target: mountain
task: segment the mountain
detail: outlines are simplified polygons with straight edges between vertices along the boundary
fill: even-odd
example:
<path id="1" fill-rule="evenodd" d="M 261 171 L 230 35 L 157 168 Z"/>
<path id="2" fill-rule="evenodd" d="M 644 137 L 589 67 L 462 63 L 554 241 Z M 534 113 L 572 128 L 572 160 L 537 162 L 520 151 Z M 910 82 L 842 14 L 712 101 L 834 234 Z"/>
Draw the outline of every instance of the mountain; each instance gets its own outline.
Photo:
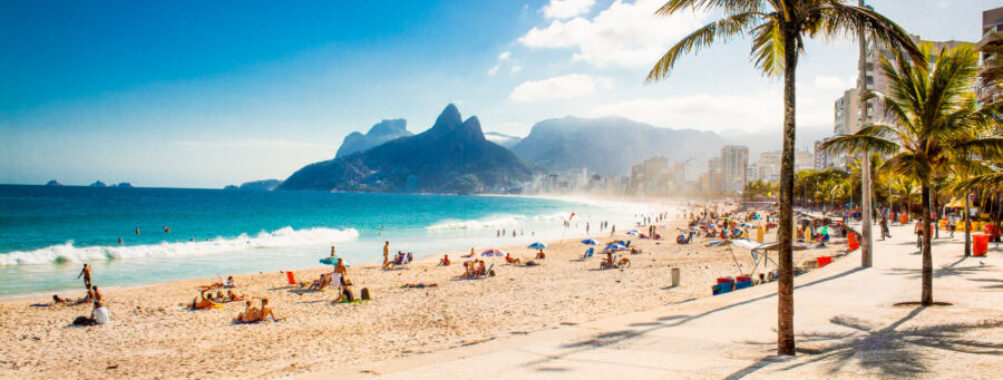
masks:
<path id="1" fill-rule="evenodd" d="M 506 135 L 501 133 L 495 132 L 485 132 L 484 135 L 487 140 L 494 143 L 510 149 L 517 144 L 523 139 L 515 136 Z"/>
<path id="2" fill-rule="evenodd" d="M 268 179 L 256 181 L 246 182 L 240 185 L 237 189 L 243 191 L 271 191 L 278 187 L 281 183 L 281 181 L 277 179 Z"/>
<path id="3" fill-rule="evenodd" d="M 115 187 L 122 188 L 131 188 L 135 187 L 130 183 L 128 182 L 122 182 L 116 185 L 115 186 Z"/>
<path id="4" fill-rule="evenodd" d="M 63 186 L 63 184 L 58 181 L 54 179 L 52 179 L 46 183 L 46 186 Z"/>
<path id="5" fill-rule="evenodd" d="M 475 193 L 489 191 L 507 191 L 530 179 L 534 171 L 512 152 L 487 140 L 484 135 L 478 118 L 473 116 L 464 121 L 456 105 L 450 104 L 441 113 L 431 128 L 417 135 L 397 138 L 365 151 L 309 165 L 295 172 L 279 186 L 280 190 L 369 191 L 376 192 L 411 191 L 445 193 Z"/>
<path id="6" fill-rule="evenodd" d="M 385 119 L 378 123 L 372 126 L 368 133 L 364 135 L 358 132 L 354 132 L 346 136 L 336 154 L 335 158 L 347 156 L 353 153 L 363 151 L 400 137 L 411 136 L 412 134 L 406 130 L 406 119 Z"/>
<path id="7" fill-rule="evenodd" d="M 585 168 L 603 175 L 629 175 L 630 166 L 655 156 L 664 156 L 671 162 L 693 160 L 697 162 L 703 162 L 712 157 L 719 155 L 721 147 L 727 142 L 715 133 L 686 129 L 661 128 L 620 117 L 582 118 L 569 116 L 564 118 L 544 120 L 534 125 L 530 134 L 512 148 L 513 152 L 525 160 L 550 170 L 557 171 Z"/>
<path id="8" fill-rule="evenodd" d="M 107 187 L 107 184 L 99 180 L 98 180 L 88 186 L 92 187 Z"/>

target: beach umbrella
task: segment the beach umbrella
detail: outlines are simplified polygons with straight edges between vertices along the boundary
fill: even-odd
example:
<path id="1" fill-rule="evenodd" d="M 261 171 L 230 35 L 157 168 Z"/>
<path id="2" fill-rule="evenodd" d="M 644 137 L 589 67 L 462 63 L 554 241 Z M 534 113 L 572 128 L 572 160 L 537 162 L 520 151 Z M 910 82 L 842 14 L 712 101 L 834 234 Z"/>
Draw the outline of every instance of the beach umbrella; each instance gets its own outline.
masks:
<path id="1" fill-rule="evenodd" d="M 630 235 L 635 236 L 639 234 L 640 233 L 636 230 L 633 230 L 626 232 L 626 235 Z"/>
<path id="2" fill-rule="evenodd" d="M 742 223 L 738 226 L 743 227 L 751 227 L 753 226 L 747 223 Z"/>
<path id="3" fill-rule="evenodd" d="M 338 256 L 330 256 L 322 258 L 318 261 L 322 264 L 336 266 L 339 258 Z M 343 262 L 346 268 L 351 266 L 346 263 Z"/>
<path id="4" fill-rule="evenodd" d="M 586 245 L 597 245 L 599 244 L 595 239 L 589 238 L 588 239 L 582 240 L 582 243 Z"/>
<path id="5" fill-rule="evenodd" d="M 821 226 L 816 229 L 816 233 L 824 235 L 829 235 L 829 233 L 828 226 Z"/>
<path id="6" fill-rule="evenodd" d="M 618 251 L 626 249 L 626 248 L 623 244 L 617 243 L 613 243 L 604 248 L 604 251 Z"/>
<path id="7" fill-rule="evenodd" d="M 535 249 L 543 249 L 547 248 L 547 245 L 545 243 L 541 242 L 534 242 L 528 246 L 528 248 Z"/>

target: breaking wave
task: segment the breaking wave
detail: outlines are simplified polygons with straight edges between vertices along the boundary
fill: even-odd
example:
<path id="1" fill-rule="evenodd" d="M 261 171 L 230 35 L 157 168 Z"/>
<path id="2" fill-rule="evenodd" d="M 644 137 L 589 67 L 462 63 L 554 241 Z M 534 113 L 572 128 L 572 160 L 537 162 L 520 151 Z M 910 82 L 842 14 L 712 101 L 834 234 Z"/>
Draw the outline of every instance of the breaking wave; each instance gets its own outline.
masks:
<path id="1" fill-rule="evenodd" d="M 351 241 L 357 239 L 360 233 L 354 229 L 311 228 L 296 230 L 287 226 L 271 232 L 263 231 L 253 236 L 243 234 L 234 238 L 217 238 L 205 241 L 183 242 L 164 242 L 157 244 L 126 246 L 98 246 L 76 247 L 72 241 L 31 251 L 17 251 L 0 254 L 0 266 L 70 262 L 158 257 L 167 257 L 205 255 L 235 251 L 252 248 L 270 248 L 300 246 Z"/>

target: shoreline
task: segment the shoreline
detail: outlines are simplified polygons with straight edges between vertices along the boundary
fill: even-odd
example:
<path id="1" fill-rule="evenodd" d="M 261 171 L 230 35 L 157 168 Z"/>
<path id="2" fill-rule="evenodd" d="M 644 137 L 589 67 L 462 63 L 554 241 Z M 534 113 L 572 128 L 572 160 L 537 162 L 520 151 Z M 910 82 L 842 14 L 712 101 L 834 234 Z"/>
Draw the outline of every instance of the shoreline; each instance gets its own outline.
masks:
<path id="1" fill-rule="evenodd" d="M 494 196 L 561 201 L 591 207 L 602 207 L 596 205 L 630 205 L 634 207 L 643 207 L 649 212 L 658 208 L 674 210 L 678 207 L 678 203 L 661 201 L 643 202 L 620 200 L 604 202 L 600 199 L 582 197 L 568 200 L 556 197 L 513 195 L 484 195 L 492 197 Z M 0 302 L 30 299 L 75 291 L 83 288 L 75 286 L 57 287 L 50 290 L 42 290 L 0 295 Z M 178 278 L 165 277 L 167 278 L 136 281 L 111 285 L 103 285 L 97 280 L 96 284 L 103 289 L 131 288 L 170 283 L 174 281 L 190 280 L 202 278 L 206 274 L 200 274 Z M 182 255 L 175 257 L 141 257 L 120 259 L 121 262 L 141 262 L 141 260 L 182 260 L 186 257 L 197 258 L 205 257 L 211 259 L 219 256 L 234 255 L 240 252 L 235 250 L 215 253 L 187 255 Z M 379 251 L 371 255 L 354 257 L 350 254 L 346 256 L 350 263 L 354 261 L 357 265 L 379 266 Z M 14 270 L 21 265 L 43 267 L 50 266 L 52 271 L 68 271 L 68 268 L 81 263 L 72 261 L 64 263 L 22 264 L 7 267 Z M 416 261 L 450 252 L 454 247 L 459 251 L 459 244 L 445 244 L 451 247 L 442 250 L 436 249 L 431 252 L 422 252 L 414 254 Z M 337 246 L 357 244 L 370 244 L 390 236 L 368 237 L 369 241 L 363 241 L 358 237 L 349 241 L 332 243 Z M 482 249 L 492 247 L 512 246 L 515 242 L 504 237 L 490 243 L 475 244 Z M 223 275 L 245 275 L 269 273 L 260 269 L 252 270 L 235 269 L 226 273 L 217 273 Z M 163 241 L 156 243 L 135 245 L 141 247 L 146 246 L 157 248 L 167 244 L 188 244 L 188 241 L 181 240 L 174 242 Z M 303 263 L 297 267 L 287 267 L 282 270 L 307 270 L 317 267 L 312 264 Z M 578 228 L 573 228 L 567 232 L 572 236 L 585 234 Z M 316 249 L 332 244 L 321 242 L 308 247 Z M 267 248 L 282 250 L 297 250 L 299 247 L 289 247 Z M 82 246 L 75 249 L 100 248 L 105 246 Z M 519 240 L 532 239 L 529 235 L 519 236 Z M 407 251 L 414 249 L 410 246 L 397 247 Z M 489 236 L 491 228 L 485 228 L 483 233 Z M 99 260 L 115 266 L 111 261 L 120 260 Z M 350 231 L 355 229 L 347 227 L 338 231 Z M 463 229 L 469 233 L 478 233 L 473 230 Z M 434 240 L 437 236 L 428 236 L 427 239 Z M 244 232 L 251 238 L 257 235 Z M 415 227 L 419 230 L 427 230 L 428 226 L 422 228 Z M 568 212 L 573 211 L 575 207 L 569 207 Z M 557 239 L 553 237 L 545 240 L 550 241 Z M 415 238 L 407 237 L 404 242 Z M 467 249 L 465 241 L 462 249 Z M 323 256 L 319 250 L 317 257 Z M 457 240 L 456 236 L 447 239 Z M 237 238 L 224 238 L 230 241 Z"/>
<path id="2" fill-rule="evenodd" d="M 674 238 L 684 221 L 667 221 L 662 240 L 639 239 L 621 234 L 597 233 L 592 236 L 601 242 L 628 238 L 641 253 L 623 253 L 632 263 L 625 269 L 599 270 L 602 254 L 582 261 L 581 256 L 586 248 L 577 237 L 548 242 L 547 257 L 538 267 L 507 265 L 502 258 L 476 256 L 493 266 L 497 276 L 474 280 L 458 279 L 467 250 L 447 252 L 454 263 L 448 267 L 437 266 L 439 255 L 418 258 L 402 270 L 382 270 L 379 265 L 357 265 L 348 269 L 356 296 L 363 286 L 371 290 L 374 300 L 353 305 L 331 304 L 336 291 L 304 292 L 297 286 L 289 286 L 283 273 L 276 271 L 234 276 L 239 286 L 233 291 L 254 298 L 268 297 L 279 322 L 244 325 L 232 325 L 229 320 L 244 308 L 242 302 L 223 304 L 223 309 L 191 311 L 187 308 L 199 285 L 215 282 L 215 278 L 177 280 L 158 284 L 101 289 L 112 316 L 111 325 L 77 328 L 67 326 L 74 317 L 91 311 L 88 305 L 29 306 L 32 301 L 49 301 L 48 294 L 37 300 L 27 296 L 0 300 L 0 328 L 13 333 L 0 337 L 0 350 L 10 364 L 0 367 L 0 377 L 99 377 L 114 378 L 163 376 L 218 378 L 237 373 L 250 377 L 278 377 L 332 369 L 331 357 L 346 366 L 450 349 L 504 337 L 551 329 L 567 323 L 584 323 L 626 313 L 649 310 L 667 304 L 711 297 L 710 287 L 718 276 L 739 274 L 752 268 L 753 261 L 745 247 L 705 247 L 703 237 L 689 245 L 677 245 Z M 298 281 L 310 281 L 331 270 L 324 265 L 293 271 Z M 830 254 L 844 246 L 835 243 L 823 250 L 796 251 L 796 264 L 820 254 Z M 509 244 L 500 248 L 524 259 L 531 258 L 536 250 Z M 681 269 L 682 281 L 678 287 L 669 287 L 672 267 Z M 401 288 L 406 284 L 438 284 L 424 289 Z M 78 363 L 70 369 L 58 364 L 67 362 Z M 79 290 L 64 295 L 76 297 L 83 292 Z M 214 363 L 206 373 L 205 362 Z"/>

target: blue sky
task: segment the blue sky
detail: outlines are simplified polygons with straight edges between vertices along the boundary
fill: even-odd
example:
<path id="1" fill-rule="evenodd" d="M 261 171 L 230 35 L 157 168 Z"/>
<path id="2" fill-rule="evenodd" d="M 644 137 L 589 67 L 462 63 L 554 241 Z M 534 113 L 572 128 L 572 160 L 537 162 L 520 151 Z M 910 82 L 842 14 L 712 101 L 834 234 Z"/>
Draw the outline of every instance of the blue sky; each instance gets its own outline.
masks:
<path id="1" fill-rule="evenodd" d="M 53 177 L 69 184 L 128 181 L 140 186 L 215 187 L 263 178 L 284 178 L 304 164 L 331 158 L 344 136 L 354 130 L 366 130 L 381 119 L 404 117 L 413 133 L 426 129 L 445 105 L 454 101 L 465 115 L 478 115 L 486 130 L 524 136 L 536 121 L 555 117 L 620 115 L 666 127 L 712 130 L 728 134 L 776 129 L 779 124 L 780 82 L 759 76 L 748 63 L 748 43 L 739 39 L 684 59 L 668 80 L 644 86 L 643 76 L 662 52 L 684 34 L 711 20 L 708 15 L 686 14 L 667 18 L 650 16 L 663 0 L 440 1 L 196 2 L 66 2 L 8 1 L 0 3 L 0 176 L 0 183 L 43 183 Z M 832 101 L 853 83 L 857 49 L 850 39 L 811 44 L 799 71 L 799 126 L 807 137 L 832 128 Z M 982 10 L 999 6 L 998 0 L 875 0 L 868 2 L 912 32 L 933 40 L 978 40 Z"/>

